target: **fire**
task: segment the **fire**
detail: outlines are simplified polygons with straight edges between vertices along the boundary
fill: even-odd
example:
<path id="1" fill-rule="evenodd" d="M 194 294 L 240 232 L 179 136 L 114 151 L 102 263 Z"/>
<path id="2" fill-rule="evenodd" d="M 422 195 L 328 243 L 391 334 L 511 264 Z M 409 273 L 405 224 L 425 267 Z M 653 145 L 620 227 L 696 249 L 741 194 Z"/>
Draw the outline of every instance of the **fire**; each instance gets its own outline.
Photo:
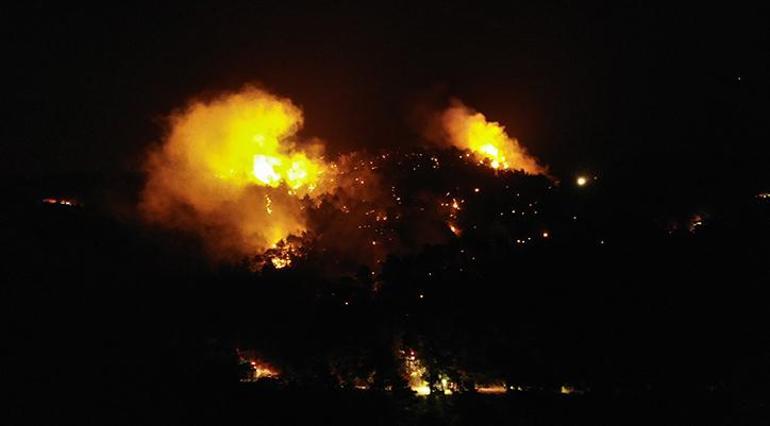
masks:
<path id="1" fill-rule="evenodd" d="M 440 203 L 440 207 L 449 209 L 447 225 L 452 233 L 456 236 L 461 236 L 462 230 L 456 223 L 458 217 L 458 213 L 461 209 L 460 203 L 464 203 L 464 199 L 459 201 L 455 198 L 452 198 L 450 203 L 449 201 Z M 449 192 L 445 195 L 449 196 Z"/>
<path id="2" fill-rule="evenodd" d="M 80 204 L 76 201 L 71 199 L 46 198 L 45 198 L 40 201 L 45 204 L 49 204 L 66 206 L 71 207 L 77 206 Z"/>
<path id="3" fill-rule="evenodd" d="M 417 356 L 414 350 L 401 350 L 400 352 L 404 362 L 404 368 L 408 384 L 411 390 L 421 396 L 429 395 L 431 391 L 429 382 L 424 379 L 427 374 L 427 369 L 422 362 Z"/>
<path id="4" fill-rule="evenodd" d="M 263 154 L 255 154 L 253 158 L 253 176 L 262 184 L 273 187 L 276 187 L 283 183 L 293 190 L 297 190 L 304 187 L 309 191 L 313 191 L 322 174 L 326 172 L 325 165 L 314 161 L 310 159 L 303 153 L 296 153 L 286 157 L 265 155 Z"/>
<path id="5" fill-rule="evenodd" d="M 518 140 L 509 136 L 506 132 L 504 126 L 496 122 L 489 122 L 483 114 L 473 111 L 457 101 L 441 115 L 441 124 L 451 144 L 461 150 L 470 151 L 478 162 L 487 165 L 496 170 L 520 170 L 529 174 L 545 174 L 546 170 L 534 158 L 527 154 L 526 150 L 519 144 Z"/>
<path id="6" fill-rule="evenodd" d="M 306 204 L 336 189 L 335 168 L 323 158 L 319 142 L 303 143 L 295 137 L 303 122 L 302 112 L 291 101 L 248 86 L 240 92 L 225 94 L 208 101 L 196 101 L 170 118 L 170 130 L 162 145 L 149 155 L 147 162 L 148 181 L 142 196 L 141 209 L 147 218 L 165 225 L 194 231 L 202 235 L 210 249 L 221 258 L 258 254 L 273 247 L 291 235 L 301 235 L 307 230 L 305 210 Z M 289 257 L 281 255 L 271 262 L 278 268 L 290 265 Z"/>
<path id="7" fill-rule="evenodd" d="M 241 364 L 246 365 L 248 369 L 247 374 L 241 378 L 241 382 L 255 382 L 264 379 L 278 379 L 281 374 L 279 370 L 272 365 L 264 361 L 253 356 L 252 357 L 248 351 L 245 353 L 238 352 Z"/>
<path id="8" fill-rule="evenodd" d="M 300 256 L 299 255 L 297 246 L 295 243 L 287 241 L 282 241 L 277 246 L 267 251 L 266 254 L 271 263 L 276 269 L 281 269 L 292 265 L 293 258 Z"/>
<path id="9" fill-rule="evenodd" d="M 492 384 L 486 384 L 478 385 L 480 384 L 475 385 L 476 392 L 483 394 L 498 394 L 507 393 L 507 388 L 505 383 L 494 383 Z"/>
<path id="10" fill-rule="evenodd" d="M 269 366 L 265 364 L 260 364 L 255 361 L 251 361 L 250 365 L 253 369 L 253 374 L 254 380 L 258 380 L 264 378 L 275 378 L 279 376 L 279 374 L 276 370 Z"/>
<path id="11" fill-rule="evenodd" d="M 303 193 L 312 193 L 329 170 L 329 166 L 317 156 L 318 152 L 312 146 L 306 151 L 298 147 L 292 138 L 302 126 L 303 118 L 301 111 L 288 100 L 278 98 L 257 89 L 249 88 L 239 93 L 226 95 L 209 103 L 195 103 L 183 113 L 173 118 L 173 128 L 165 149 L 166 154 L 184 162 L 191 170 L 206 173 L 236 188 L 241 188 L 250 185 L 266 186 L 276 188 L 284 184 L 291 190 Z"/>

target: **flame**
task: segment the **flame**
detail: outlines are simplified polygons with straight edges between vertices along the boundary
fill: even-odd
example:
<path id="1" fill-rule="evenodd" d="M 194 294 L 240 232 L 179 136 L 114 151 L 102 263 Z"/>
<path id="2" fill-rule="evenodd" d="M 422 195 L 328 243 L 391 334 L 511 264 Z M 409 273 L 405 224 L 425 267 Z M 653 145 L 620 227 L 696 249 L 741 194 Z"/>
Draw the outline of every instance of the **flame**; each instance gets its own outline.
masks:
<path id="1" fill-rule="evenodd" d="M 503 383 L 495 383 L 491 384 L 485 384 L 479 385 L 480 384 L 474 385 L 476 392 L 483 394 L 501 394 L 507 392 L 507 386 Z"/>
<path id="2" fill-rule="evenodd" d="M 509 136 L 502 125 L 496 122 L 489 122 L 483 114 L 473 111 L 459 102 L 456 102 L 441 114 L 441 124 L 451 144 L 461 150 L 469 151 L 479 163 L 485 164 L 496 170 L 520 170 L 530 174 L 546 174 L 546 169 L 538 164 L 537 160 L 529 155 L 516 139 Z"/>
<path id="3" fill-rule="evenodd" d="M 462 229 L 457 225 L 456 221 L 458 217 L 458 213 L 461 209 L 460 203 L 464 203 L 464 199 L 459 201 L 455 198 L 451 198 L 451 202 L 442 202 L 439 206 L 449 209 L 448 218 L 447 224 L 450 230 L 454 235 L 458 237 L 462 235 Z M 449 193 L 446 194 L 449 196 Z"/>
<path id="4" fill-rule="evenodd" d="M 272 365 L 260 359 L 253 357 L 247 357 L 242 354 L 239 354 L 240 362 L 248 366 L 248 374 L 240 380 L 243 382 L 253 382 L 265 379 L 278 379 L 281 375 L 280 371 Z"/>
<path id="5" fill-rule="evenodd" d="M 76 200 L 68 199 L 46 198 L 45 198 L 40 201 L 45 204 L 50 204 L 66 206 L 71 207 L 78 206 L 79 204 Z"/>
<path id="6" fill-rule="evenodd" d="M 401 350 L 400 352 L 404 362 L 404 370 L 407 382 L 411 390 L 420 395 L 424 396 L 429 395 L 431 391 L 429 382 L 424 379 L 427 374 L 427 369 L 422 362 L 417 356 L 414 350 Z"/>
<path id="7" fill-rule="evenodd" d="M 202 235 L 210 249 L 223 258 L 263 253 L 291 235 L 302 235 L 306 230 L 305 204 L 336 188 L 334 167 L 322 158 L 322 146 L 318 142 L 301 144 L 294 138 L 303 123 L 302 112 L 290 101 L 252 87 L 247 87 L 240 92 L 224 94 L 209 101 L 197 101 L 170 118 L 170 132 L 161 146 L 149 155 L 147 162 L 148 181 L 142 196 L 141 209 L 148 219 L 167 225 L 195 231 Z M 290 262 L 285 255 L 272 262 L 277 267 L 287 266 Z"/>
<path id="8" fill-rule="evenodd" d="M 295 241 L 291 241 L 283 240 L 276 247 L 272 248 L 265 252 L 265 256 L 276 269 L 282 269 L 291 266 L 294 258 L 301 256 L 298 249 L 299 244 Z"/>

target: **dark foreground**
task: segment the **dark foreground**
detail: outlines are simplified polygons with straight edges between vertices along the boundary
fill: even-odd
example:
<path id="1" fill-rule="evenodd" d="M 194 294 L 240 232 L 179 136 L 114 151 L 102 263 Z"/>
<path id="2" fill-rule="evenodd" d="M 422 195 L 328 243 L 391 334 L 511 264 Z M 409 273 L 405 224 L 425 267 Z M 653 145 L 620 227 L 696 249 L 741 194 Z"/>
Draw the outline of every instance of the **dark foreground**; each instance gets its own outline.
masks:
<path id="1" fill-rule="evenodd" d="M 299 269 L 254 275 L 237 269 L 212 269 L 196 251 L 196 241 L 180 235 L 157 233 L 114 214 L 115 207 L 106 214 L 84 195 L 82 207 L 52 206 L 39 200 L 65 190 L 20 190 L 17 185 L 5 191 L 8 200 L 0 215 L 3 246 L 0 294 L 3 346 L 1 424 L 158 425 L 220 424 L 291 425 L 503 425 L 700 425 L 769 424 L 770 354 L 765 323 L 768 243 L 767 203 L 753 197 L 695 231 L 672 231 L 627 213 L 594 222 L 602 232 L 577 232 L 571 219 L 552 218 L 560 237 L 525 250 L 465 239 L 457 249 L 474 248 L 482 261 L 472 275 L 452 272 L 458 263 L 445 255 L 446 246 L 427 247 L 423 255 L 393 259 L 385 266 L 378 296 L 366 273 L 332 280 Z M 332 365 L 339 377 L 364 377 L 373 370 L 385 378 L 399 375 L 393 355 L 398 344 L 415 347 L 433 367 L 461 377 L 463 371 L 542 387 L 573 383 L 592 390 L 584 395 L 522 393 L 501 395 L 460 394 L 449 397 L 417 397 L 407 392 L 344 391 L 327 377 Z M 258 348 L 283 370 L 288 387 L 238 383 L 236 348 Z M 614 197 L 581 214 L 589 219 L 613 204 Z M 592 241 L 605 233 L 614 236 L 606 247 Z M 570 194 L 563 190 L 557 201 L 569 207 Z M 449 271 L 434 280 L 420 271 Z M 104 191 L 111 195 L 131 191 Z"/>
<path id="2" fill-rule="evenodd" d="M 45 424 L 182 425 L 196 424 L 313 425 L 567 425 L 689 425 L 766 424 L 770 419 L 762 412 L 762 401 L 738 402 L 730 395 L 719 391 L 691 392 L 632 392 L 610 395 L 553 395 L 519 394 L 497 395 L 464 394 L 447 397 L 418 397 L 359 391 L 327 391 L 303 389 L 280 389 L 251 385 L 222 388 L 177 387 L 170 385 L 157 385 L 151 388 L 129 390 L 120 386 L 110 389 L 71 390 L 61 389 L 61 395 L 51 395 L 41 407 L 32 399 L 27 406 L 15 406 L 15 424 Z"/>

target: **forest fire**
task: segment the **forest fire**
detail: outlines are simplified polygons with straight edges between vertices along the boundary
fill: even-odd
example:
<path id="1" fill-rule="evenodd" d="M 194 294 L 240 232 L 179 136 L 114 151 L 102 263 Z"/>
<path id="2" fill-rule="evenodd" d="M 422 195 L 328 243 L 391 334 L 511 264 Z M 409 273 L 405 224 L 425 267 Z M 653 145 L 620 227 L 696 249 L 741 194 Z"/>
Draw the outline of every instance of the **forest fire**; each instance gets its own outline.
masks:
<path id="1" fill-rule="evenodd" d="M 770 145 L 767 141 L 767 17 L 755 4 L 587 4 L 583 2 L 378 2 L 129 2 L 118 7 L 86 3 L 21 1 L 4 10 L 7 110 L 2 144 L 1 285 L 4 372 L 3 424 L 160 424 L 478 426 L 489 425 L 770 424 L 770 341 L 767 330 L 767 285 L 770 281 Z"/>
<path id="2" fill-rule="evenodd" d="M 303 123 L 303 114 L 291 101 L 252 87 L 237 92 L 226 93 L 205 101 L 197 101 L 171 116 L 169 132 L 162 144 L 151 152 L 146 163 L 148 178 L 141 199 L 140 210 L 149 222 L 197 234 L 215 261 L 239 261 L 248 257 L 257 271 L 270 263 L 276 270 L 294 266 L 301 246 L 320 242 L 321 251 L 376 267 L 391 253 L 413 247 L 444 240 L 448 231 L 458 239 L 470 230 L 459 216 L 466 204 L 458 188 L 449 186 L 419 189 L 422 193 L 408 204 L 393 184 L 412 186 L 428 173 L 438 179 L 455 179 L 456 175 L 449 169 L 455 154 L 448 151 L 367 154 L 351 152 L 329 162 L 323 155 L 324 147 L 318 140 L 302 140 L 296 136 Z M 496 170 L 518 170 L 530 174 L 543 174 L 545 169 L 496 123 L 486 121 L 485 117 L 459 104 L 455 104 L 441 115 L 446 142 L 465 151 L 463 158 L 471 158 Z M 443 231 L 431 230 L 405 236 L 397 234 L 405 217 L 420 221 L 420 230 L 441 220 L 445 227 Z M 442 211 L 424 208 L 423 202 L 438 200 Z M 464 167 L 465 161 L 455 162 L 453 168 Z M 480 186 L 471 186 L 473 193 L 481 193 Z"/>
<path id="3" fill-rule="evenodd" d="M 255 382 L 264 379 L 276 379 L 280 377 L 280 371 L 270 364 L 258 358 L 249 352 L 250 351 L 242 352 L 238 351 L 239 361 L 246 369 L 246 374 L 241 378 L 241 382 Z"/>
<path id="4" fill-rule="evenodd" d="M 265 254 L 275 269 L 281 269 L 292 265 L 293 258 L 298 257 L 299 255 L 297 244 L 290 241 L 281 241 L 280 243 L 266 252 Z"/>
<path id="5" fill-rule="evenodd" d="M 425 378 L 427 375 L 427 369 L 419 358 L 418 359 L 415 351 L 410 349 L 411 350 L 401 350 L 400 353 L 404 363 L 404 372 L 410 389 L 419 395 L 428 395 L 431 393 L 430 384 Z"/>
<path id="6" fill-rule="evenodd" d="M 507 386 L 503 383 L 494 383 L 492 384 L 477 384 L 475 387 L 475 391 L 481 394 L 502 394 L 507 392 Z"/>
<path id="7" fill-rule="evenodd" d="M 516 139 L 509 136 L 502 125 L 496 122 L 489 122 L 483 114 L 474 111 L 459 102 L 456 102 L 441 115 L 441 124 L 449 143 L 459 149 L 472 153 L 475 160 L 496 170 L 518 170 L 530 174 L 546 174 L 546 169 L 537 163 L 535 158 L 529 155 Z"/>
<path id="8" fill-rule="evenodd" d="M 150 221 L 201 233 L 210 249 L 219 258 L 258 254 L 271 248 L 290 235 L 301 235 L 306 229 L 305 205 L 321 194 L 335 190 L 334 166 L 323 159 L 323 148 L 318 142 L 300 143 L 294 136 L 301 126 L 303 118 L 300 110 L 289 101 L 260 90 L 248 87 L 241 92 L 226 94 L 207 102 L 196 102 L 170 118 L 171 129 L 162 146 L 152 152 L 147 161 L 148 182 L 143 193 L 141 209 Z M 290 264 L 286 256 L 278 256 L 273 263 L 277 268 Z"/>

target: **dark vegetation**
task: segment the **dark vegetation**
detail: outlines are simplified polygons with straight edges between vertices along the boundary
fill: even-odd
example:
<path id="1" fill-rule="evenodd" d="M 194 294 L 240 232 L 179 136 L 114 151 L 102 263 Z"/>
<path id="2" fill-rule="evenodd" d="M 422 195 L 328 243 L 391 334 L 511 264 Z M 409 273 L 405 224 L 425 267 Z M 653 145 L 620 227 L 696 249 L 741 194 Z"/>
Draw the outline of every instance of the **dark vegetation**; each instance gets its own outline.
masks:
<path id="1" fill-rule="evenodd" d="M 767 202 L 753 197 L 715 203 L 701 226 L 688 230 L 691 213 L 663 216 L 636 207 L 620 190 L 601 181 L 580 190 L 567 183 L 549 189 L 548 181 L 518 176 L 496 177 L 481 173 L 472 178 L 484 190 L 468 198 L 462 217 L 463 236 L 389 257 L 375 274 L 365 266 L 343 273 L 329 274 L 328 259 L 310 252 L 292 268 L 254 273 L 242 265 L 211 265 L 194 237 L 147 227 L 107 206 L 131 205 L 131 195 L 115 196 L 115 191 L 134 195 L 142 181 L 129 179 L 85 183 L 80 177 L 21 183 L 8 190 L 2 217 L 3 261 L 2 311 L 5 333 L 5 381 L 10 384 L 8 412 L 16 419 L 37 424 L 39 417 L 97 424 L 218 424 L 229 420 L 262 424 L 634 424 L 731 424 L 766 420 L 770 353 L 764 322 L 769 233 Z M 433 373 L 444 372 L 469 392 L 450 396 L 414 397 L 405 385 L 396 352 L 399 347 L 415 348 Z M 241 383 L 237 350 L 252 349 L 282 370 L 278 382 Z M 533 392 L 494 396 L 473 394 L 473 383 L 495 380 L 530 386 Z M 526 219 L 498 217 L 512 200 L 538 200 L 539 214 Z M 53 192 L 67 194 L 67 188 L 94 188 L 68 193 L 84 203 L 75 207 L 44 205 L 39 200 Z M 555 390 L 567 383 L 588 391 L 581 395 L 558 395 Z M 370 391 L 352 390 L 352 379 L 372 376 Z M 551 236 L 517 244 L 518 232 L 537 237 L 545 225 Z M 503 196 L 514 188 L 520 196 Z"/>

